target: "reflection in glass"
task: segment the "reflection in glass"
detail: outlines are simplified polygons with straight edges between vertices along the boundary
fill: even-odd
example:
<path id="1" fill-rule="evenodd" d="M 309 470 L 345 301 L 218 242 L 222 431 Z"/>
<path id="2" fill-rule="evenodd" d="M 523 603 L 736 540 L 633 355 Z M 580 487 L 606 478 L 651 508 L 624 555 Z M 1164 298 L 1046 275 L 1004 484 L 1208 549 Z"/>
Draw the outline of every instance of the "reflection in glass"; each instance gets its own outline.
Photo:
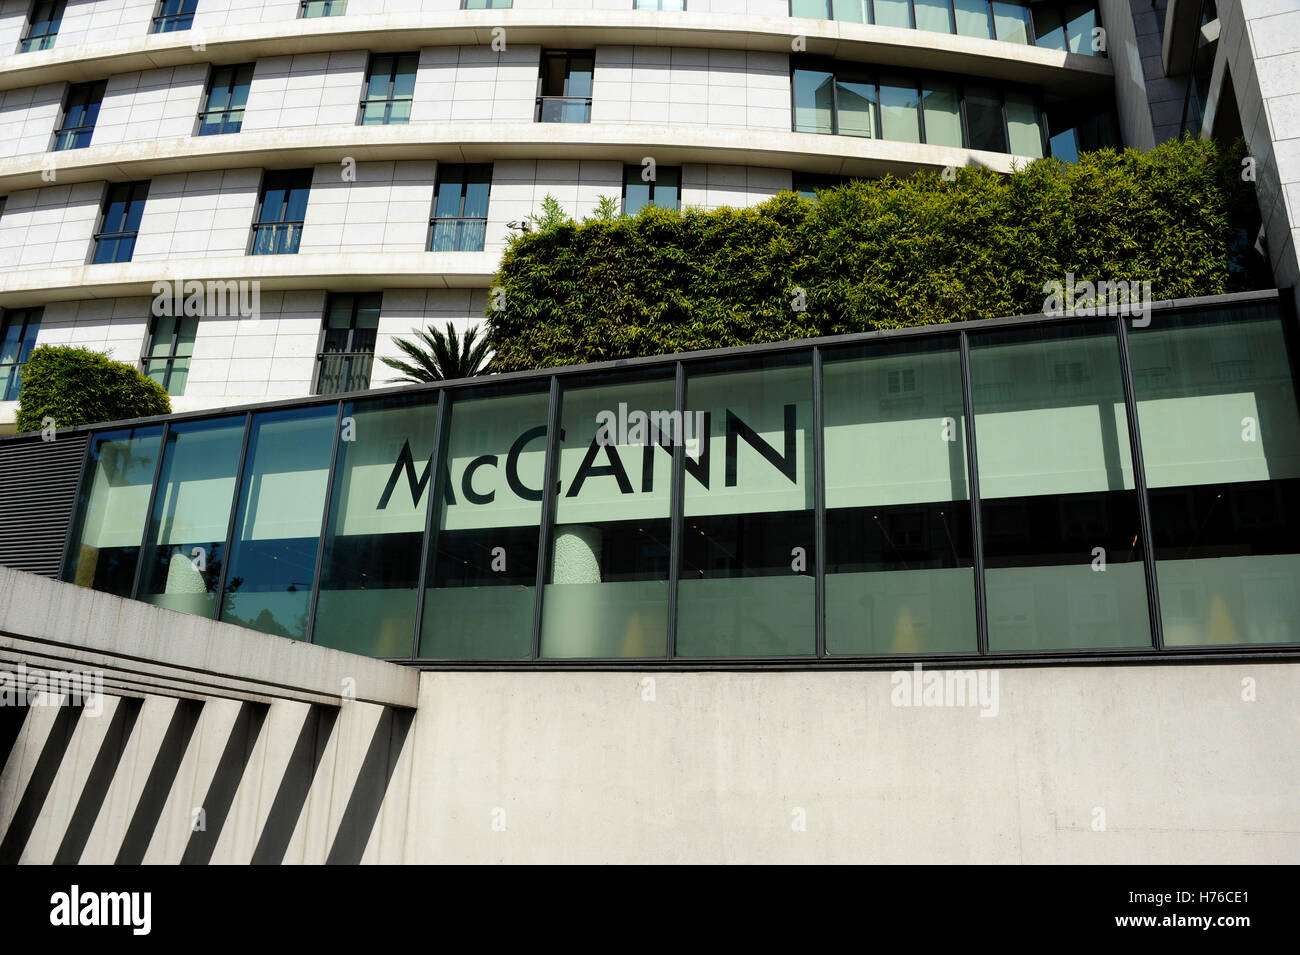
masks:
<path id="1" fill-rule="evenodd" d="M 978 453 L 990 651 L 1150 646 L 1150 632 L 1138 514 L 1115 331 L 1109 322 L 1049 326 L 972 335 L 970 364 Z"/>
<path id="2" fill-rule="evenodd" d="M 923 96 L 926 143 L 957 147 L 963 146 L 962 135 L 960 102 L 955 84 L 943 82 L 927 82 Z"/>
<path id="3" fill-rule="evenodd" d="M 823 374 L 825 435 L 827 564 L 825 589 L 827 651 L 854 654 L 973 652 L 977 649 L 973 565 L 960 364 L 956 337 L 827 352 Z"/>
<path id="4" fill-rule="evenodd" d="M 161 435 L 160 425 L 94 434 L 91 438 L 88 472 L 78 500 L 65 579 L 80 585 L 124 597 L 131 596 L 145 515 L 155 470 Z"/>
<path id="5" fill-rule="evenodd" d="M 1286 337 L 1275 304 L 1168 316 L 1130 332 L 1130 354 L 1149 497 L 1163 632 L 1166 646 L 1300 642 L 1300 423 Z"/>
<path id="6" fill-rule="evenodd" d="M 982 38 L 991 38 L 987 0 L 953 0 L 957 34 L 967 36 Z"/>
<path id="7" fill-rule="evenodd" d="M 212 617 L 223 562 L 246 418 L 240 416 L 176 423 L 169 429 L 155 502 L 146 537 L 140 599 L 172 610 Z"/>
<path id="8" fill-rule="evenodd" d="M 684 482 L 684 521 L 678 596 L 677 651 L 679 656 L 720 657 L 812 654 L 815 650 L 814 605 L 815 548 L 813 518 L 811 373 L 807 354 L 716 365 L 714 372 L 697 371 L 688 378 L 686 411 L 703 412 L 707 437 L 694 455 L 688 446 Z"/>
<path id="9" fill-rule="evenodd" d="M 817 133 L 832 133 L 834 129 L 833 121 L 834 99 L 834 75 L 829 72 L 815 70 L 797 69 L 794 73 L 794 111 L 795 131 Z"/>
<path id="10" fill-rule="evenodd" d="M 943 33 L 952 33 L 948 0 L 914 0 L 914 6 L 917 29 Z"/>
<path id="11" fill-rule="evenodd" d="M 997 40 L 1022 44 L 1030 44 L 1030 16 L 1028 7 L 1022 3 L 993 1 L 992 6 Z"/>
<path id="12" fill-rule="evenodd" d="M 1012 154 L 1041 158 L 1043 154 L 1042 134 L 1038 119 L 1038 109 L 1031 95 L 1024 92 L 1009 90 L 1006 94 L 1006 113 L 1010 142 L 1010 150 Z"/>
<path id="13" fill-rule="evenodd" d="M 347 402 L 343 410 L 344 421 L 352 421 L 351 439 L 339 442 L 312 641 L 321 645 L 377 657 L 409 657 L 412 651 L 419 570 L 434 446 L 437 395 L 426 394 Z"/>
<path id="14" fill-rule="evenodd" d="M 438 475 L 441 486 L 422 624 L 420 656 L 426 658 L 512 659 L 531 656 L 536 569 L 549 401 L 547 392 L 506 393 L 494 390 L 452 401 L 445 455 L 449 466 Z"/>
<path id="15" fill-rule="evenodd" d="M 543 604 L 541 651 L 542 657 L 654 657 L 667 653 L 667 629 L 672 441 L 700 437 L 693 428 L 684 436 L 680 416 L 674 421 L 675 383 L 671 366 L 650 381 L 629 382 L 625 372 L 596 383 L 564 389 L 558 463 L 559 486 Z"/>
<path id="16" fill-rule="evenodd" d="M 999 152 L 1007 152 L 1006 130 L 1004 126 L 1001 96 L 995 88 L 980 86 L 967 86 L 965 90 L 965 102 L 970 144 L 970 148 Z"/>
<path id="17" fill-rule="evenodd" d="M 919 95 L 916 83 L 909 79 L 883 77 L 880 83 L 880 98 L 882 139 L 905 142 L 920 142 L 919 111 Z"/>
<path id="18" fill-rule="evenodd" d="M 317 407 L 262 413 L 254 416 L 247 453 L 221 619 L 264 632 L 299 639 L 306 637 L 307 620 L 324 509 L 324 500 L 335 430 L 336 404 Z"/>
<path id="19" fill-rule="evenodd" d="M 913 27 L 909 0 L 873 0 L 876 25 L 905 28 Z"/>
<path id="20" fill-rule="evenodd" d="M 836 103 L 837 107 L 837 132 L 842 135 L 874 137 L 876 85 L 864 77 L 855 79 L 850 75 L 837 77 Z"/>

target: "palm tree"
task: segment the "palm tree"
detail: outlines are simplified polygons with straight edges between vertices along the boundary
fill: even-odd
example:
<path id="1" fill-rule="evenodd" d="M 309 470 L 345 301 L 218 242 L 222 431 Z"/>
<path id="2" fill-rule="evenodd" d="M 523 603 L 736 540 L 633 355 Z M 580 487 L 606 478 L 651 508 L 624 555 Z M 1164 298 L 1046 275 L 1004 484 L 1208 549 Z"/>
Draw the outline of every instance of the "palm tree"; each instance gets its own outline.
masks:
<path id="1" fill-rule="evenodd" d="M 471 329 L 461 341 L 452 323 L 448 322 L 444 332 L 431 327 L 411 331 L 416 340 L 397 338 L 395 343 L 412 362 L 386 357 L 380 358 L 385 364 L 404 375 L 395 383 L 422 383 L 473 377 L 487 373 L 489 344 L 486 338 L 478 340 L 479 328 Z"/>

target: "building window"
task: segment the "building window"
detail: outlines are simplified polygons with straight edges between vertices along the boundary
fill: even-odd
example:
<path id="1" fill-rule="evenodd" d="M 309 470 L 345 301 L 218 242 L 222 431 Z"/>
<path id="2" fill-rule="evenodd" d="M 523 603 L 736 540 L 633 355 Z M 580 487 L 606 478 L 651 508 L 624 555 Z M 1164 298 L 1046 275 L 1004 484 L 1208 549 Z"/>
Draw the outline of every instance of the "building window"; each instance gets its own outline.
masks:
<path id="1" fill-rule="evenodd" d="M 633 215 L 649 205 L 675 211 L 679 208 L 680 194 L 680 167 L 655 167 L 654 179 L 646 180 L 644 174 L 647 167 L 640 165 L 625 165 L 624 170 L 623 207 L 626 214 Z"/>
<path id="2" fill-rule="evenodd" d="M 369 386 L 383 293 L 329 295 L 317 358 L 316 394 L 335 394 L 365 389 Z"/>
<path id="3" fill-rule="evenodd" d="M 154 319 L 141 363 L 143 373 L 163 387 L 169 395 L 184 395 L 199 319 L 194 316 L 159 316 Z"/>
<path id="4" fill-rule="evenodd" d="M 486 9 L 510 9 L 512 6 L 512 0 L 462 0 L 461 9 L 469 10 Z"/>
<path id="5" fill-rule="evenodd" d="M 214 135 L 240 132 L 254 69 L 254 63 L 237 65 L 220 67 L 212 69 L 204 109 L 199 112 L 198 135 Z"/>
<path id="6" fill-rule="evenodd" d="M 638 10 L 683 11 L 686 9 L 686 0 L 633 0 L 634 8 Z"/>
<path id="7" fill-rule="evenodd" d="M 1105 52 L 1092 49 L 1092 29 L 1100 25 L 1096 3 L 1091 0 L 1032 2 L 1028 0 L 791 0 L 791 16 L 860 23 L 960 35 L 1093 55 L 1101 55 Z M 638 4 L 654 4 L 658 0 L 634 0 Z"/>
<path id="8" fill-rule="evenodd" d="M 152 21 L 151 33 L 162 33 L 189 30 L 192 26 L 198 0 L 160 0 L 157 8 L 157 12 Z"/>
<path id="9" fill-rule="evenodd" d="M 53 150 L 58 151 L 89 147 L 106 86 L 106 81 L 70 85 L 66 98 L 62 123 L 55 134 Z"/>
<path id="10" fill-rule="evenodd" d="M 440 164 L 428 242 L 428 251 L 482 251 L 484 247 L 492 172 L 492 164 Z"/>
<path id="11" fill-rule="evenodd" d="M 364 97 L 360 105 L 359 125 L 374 125 L 407 124 L 410 119 L 419 55 L 415 52 L 395 54 L 375 54 L 371 56 Z"/>
<path id="12" fill-rule="evenodd" d="M 99 229 L 95 235 L 95 249 L 92 264 L 127 262 L 131 260 L 149 188 L 149 181 L 115 184 L 110 186 L 105 200 Z"/>
<path id="13" fill-rule="evenodd" d="M 795 172 L 793 176 L 792 191 L 802 198 L 815 200 L 819 191 L 836 187 L 851 181 L 850 177 L 832 174 L 826 174 L 799 172 Z"/>
<path id="14" fill-rule="evenodd" d="M 312 169 L 300 169 L 270 172 L 265 175 L 262 185 L 249 253 L 253 255 L 294 254 L 298 252 L 312 179 Z"/>
<path id="15" fill-rule="evenodd" d="M 347 0 L 301 0 L 299 12 L 300 18 L 313 18 L 337 16 L 346 14 Z"/>
<path id="16" fill-rule="evenodd" d="M 590 121 L 594 57 L 593 51 L 547 51 L 542 54 L 536 117 L 538 122 L 586 123 Z"/>
<path id="17" fill-rule="evenodd" d="M 6 311 L 0 323 L 0 400 L 10 401 L 18 399 L 21 382 L 21 370 L 36 343 L 43 308 L 11 309 Z"/>
<path id="18" fill-rule="evenodd" d="M 48 49 L 54 46 L 55 40 L 59 31 L 66 4 L 63 0 L 52 2 L 45 0 L 38 0 L 31 8 L 27 30 L 20 43 L 19 52 L 28 52 Z"/>
<path id="19" fill-rule="evenodd" d="M 964 82 L 960 77 L 882 73 L 878 75 L 856 65 L 806 59 L 793 70 L 793 127 L 796 132 L 826 133 L 984 150 L 1040 158 L 1046 154 L 1043 118 L 1037 95 L 1032 90 Z M 1073 115 L 1074 103 L 1064 113 Z"/>

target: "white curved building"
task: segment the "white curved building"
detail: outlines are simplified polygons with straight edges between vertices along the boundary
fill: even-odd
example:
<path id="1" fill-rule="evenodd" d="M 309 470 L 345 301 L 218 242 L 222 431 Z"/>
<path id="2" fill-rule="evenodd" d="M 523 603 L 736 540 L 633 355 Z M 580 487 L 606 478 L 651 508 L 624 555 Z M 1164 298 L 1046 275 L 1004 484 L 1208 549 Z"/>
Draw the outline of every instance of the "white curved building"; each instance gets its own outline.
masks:
<path id="1" fill-rule="evenodd" d="M 515 0 L 268 0 L 5 0 L 1 2 L 0 89 L 0 333 L 0 429 L 12 430 L 20 364 L 36 343 L 76 343 L 138 362 L 168 388 L 179 411 L 369 387 L 393 378 L 376 356 L 394 353 L 393 339 L 427 323 L 479 323 L 508 233 L 552 194 L 574 216 L 588 215 L 605 195 L 624 205 L 744 205 L 834 179 L 978 163 L 1003 171 L 1033 157 L 1113 142 L 1146 148 L 1203 118 L 1208 133 L 1226 68 L 1196 98 L 1176 74 L 1205 59 L 1204 36 L 1184 28 L 1194 3 L 1182 0 L 1161 28 L 1138 0 L 1083 0 Z M 1277 178 L 1274 262 L 1280 285 L 1295 284 L 1281 147 L 1260 161 Z M 184 296 L 187 280 L 204 282 L 204 314 L 173 317 L 154 302 L 161 281 Z M 1285 138 L 1266 127 L 1261 143 Z"/>

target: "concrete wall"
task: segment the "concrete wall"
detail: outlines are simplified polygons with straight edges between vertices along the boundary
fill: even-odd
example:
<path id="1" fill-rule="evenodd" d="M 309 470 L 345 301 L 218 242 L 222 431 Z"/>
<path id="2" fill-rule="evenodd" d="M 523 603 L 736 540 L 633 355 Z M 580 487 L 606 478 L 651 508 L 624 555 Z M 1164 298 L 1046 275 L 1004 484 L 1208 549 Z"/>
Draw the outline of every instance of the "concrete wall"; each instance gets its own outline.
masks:
<path id="1" fill-rule="evenodd" d="M 61 82 L 11 90 L 0 93 L 0 157 L 45 153 L 52 145 L 54 132 L 61 115 L 63 99 L 67 86 Z"/>
<path id="2" fill-rule="evenodd" d="M 420 50 L 410 122 L 444 122 L 533 121 L 541 51 L 539 46 L 508 44 L 506 50 L 498 52 L 487 46 L 428 47 Z"/>
<path id="3" fill-rule="evenodd" d="M 103 182 L 87 182 L 20 191 L 9 195 L 0 222 L 0 270 L 23 270 L 66 265 L 81 265 L 89 261 L 91 242 L 99 217 L 105 186 Z"/>
<path id="4" fill-rule="evenodd" d="M 200 172 L 162 176 L 151 180 L 132 261 L 144 261 L 215 255 L 243 255 L 247 249 L 262 173 L 261 169 L 233 169 L 225 171 Z"/>
<path id="5" fill-rule="evenodd" d="M 92 138 L 91 145 L 128 144 L 155 139 L 190 136 L 194 133 L 197 114 L 201 107 L 208 71 L 205 65 L 192 64 L 179 67 L 113 75 L 107 81 L 103 100 Z"/>
<path id="6" fill-rule="evenodd" d="M 317 53 L 265 58 L 258 61 L 251 81 L 242 129 L 247 131 L 317 125 L 356 124 L 368 60 L 367 51 L 359 50 L 334 53 Z"/>

